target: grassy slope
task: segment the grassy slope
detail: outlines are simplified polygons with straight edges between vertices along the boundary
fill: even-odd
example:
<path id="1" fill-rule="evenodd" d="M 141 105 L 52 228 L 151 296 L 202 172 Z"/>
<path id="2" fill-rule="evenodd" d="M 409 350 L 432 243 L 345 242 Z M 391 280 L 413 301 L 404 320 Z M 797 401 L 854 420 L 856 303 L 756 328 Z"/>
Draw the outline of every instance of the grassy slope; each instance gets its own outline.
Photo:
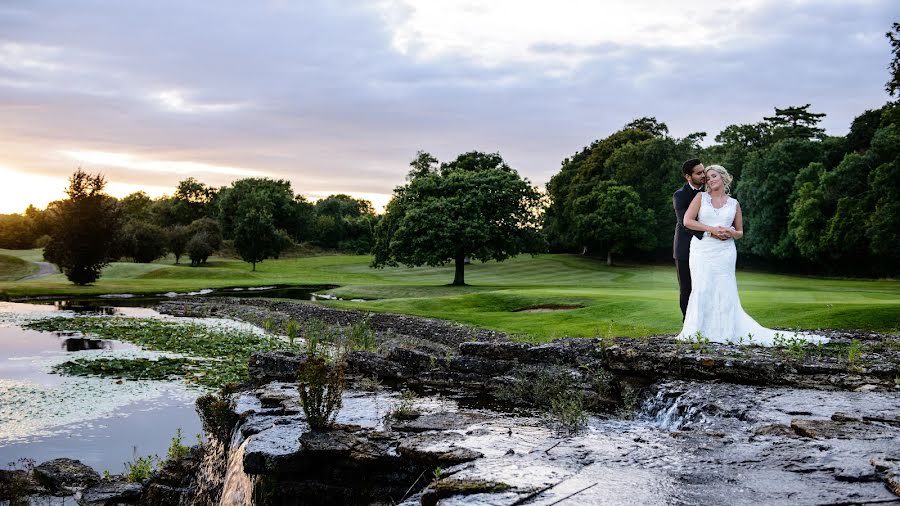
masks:
<path id="1" fill-rule="evenodd" d="M 570 255 L 523 256 L 501 263 L 467 265 L 466 280 L 472 286 L 458 287 L 445 286 L 453 277 L 452 267 L 369 269 L 370 257 L 341 255 L 269 260 L 257 265 L 257 272 L 251 272 L 249 263 L 215 258 L 207 267 L 172 266 L 171 260 L 153 264 L 116 263 L 107 268 L 96 286 L 74 288 L 61 274 L 19 283 L 0 282 L 0 291 L 10 295 L 187 291 L 201 288 L 274 284 L 333 284 L 342 286 L 331 293 L 339 296 L 378 299 L 368 302 L 335 301 L 327 304 L 376 311 L 406 313 L 454 320 L 517 334 L 529 339 L 542 340 L 557 336 L 640 335 L 678 332 L 680 324 L 674 268 L 653 266 L 607 268 L 602 261 Z M 762 324 L 770 327 L 863 329 L 896 332 L 900 329 L 900 282 L 889 280 L 837 280 L 740 272 L 737 278 L 744 308 Z M 545 313 L 520 313 L 513 310 L 541 304 L 574 304 L 585 304 L 583 309 Z"/>
<path id="2" fill-rule="evenodd" d="M 36 264 L 22 259 L 16 256 L 11 256 L 0 253 L 0 281 L 14 281 L 37 272 L 39 268 Z"/>

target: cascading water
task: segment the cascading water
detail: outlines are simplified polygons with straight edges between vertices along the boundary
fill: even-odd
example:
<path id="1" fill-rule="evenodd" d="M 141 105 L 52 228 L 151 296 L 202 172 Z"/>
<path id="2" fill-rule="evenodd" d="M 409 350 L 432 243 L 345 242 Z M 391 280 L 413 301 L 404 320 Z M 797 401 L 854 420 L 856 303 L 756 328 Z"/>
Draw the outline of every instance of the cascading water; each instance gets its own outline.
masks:
<path id="1" fill-rule="evenodd" d="M 219 506 L 252 506 L 254 479 L 249 475 L 245 473 L 243 464 L 245 448 L 249 440 L 244 438 L 239 428 L 236 426 L 229 449 L 222 491 Z"/>
<path id="2" fill-rule="evenodd" d="M 646 400 L 640 409 L 638 418 L 647 421 L 652 425 L 661 429 L 674 431 L 679 430 L 687 424 L 703 424 L 706 420 L 706 416 L 701 409 L 700 404 L 703 400 L 688 392 L 678 391 L 671 391 L 662 386 L 654 396 Z"/>

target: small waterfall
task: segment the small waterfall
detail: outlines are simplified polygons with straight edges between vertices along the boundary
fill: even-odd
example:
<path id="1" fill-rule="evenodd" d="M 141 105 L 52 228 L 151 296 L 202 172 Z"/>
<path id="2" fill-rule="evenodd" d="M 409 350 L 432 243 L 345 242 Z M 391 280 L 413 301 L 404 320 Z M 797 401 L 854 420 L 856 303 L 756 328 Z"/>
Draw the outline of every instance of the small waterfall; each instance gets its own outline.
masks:
<path id="1" fill-rule="evenodd" d="M 701 399 L 697 399 L 695 395 L 690 395 L 684 392 L 671 392 L 661 387 L 656 395 L 646 400 L 640 410 L 638 418 L 649 421 L 651 425 L 667 430 L 676 431 L 688 424 L 702 423 L 706 421 L 706 416 L 703 412 L 700 405 Z"/>
<path id="2" fill-rule="evenodd" d="M 253 495 L 254 479 L 244 472 L 243 463 L 245 448 L 250 439 L 244 439 L 238 426 L 232 438 L 225 471 L 223 488 L 218 506 L 253 506 Z"/>
<path id="3" fill-rule="evenodd" d="M 196 491 L 189 504 L 191 506 L 215 506 L 219 503 L 226 467 L 226 452 L 224 446 L 215 440 L 208 441 L 195 481 Z"/>

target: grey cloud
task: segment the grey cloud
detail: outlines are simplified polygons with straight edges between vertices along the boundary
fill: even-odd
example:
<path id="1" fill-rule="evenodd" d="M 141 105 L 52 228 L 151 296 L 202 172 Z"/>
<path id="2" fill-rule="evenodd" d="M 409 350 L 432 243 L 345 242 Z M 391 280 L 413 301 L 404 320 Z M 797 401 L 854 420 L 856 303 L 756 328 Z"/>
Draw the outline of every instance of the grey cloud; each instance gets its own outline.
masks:
<path id="1" fill-rule="evenodd" d="M 403 178 L 416 149 L 427 149 L 443 160 L 472 149 L 498 151 L 524 175 L 541 185 L 558 169 L 560 160 L 636 117 L 652 115 L 668 123 L 674 136 L 704 129 L 712 137 L 727 124 L 757 121 L 774 107 L 812 102 L 814 110 L 829 113 L 825 125 L 832 133 L 844 133 L 854 115 L 883 103 L 889 48 L 882 35 L 898 11 L 890 0 L 851 5 L 772 6 L 736 21 L 748 25 L 759 37 L 720 48 L 652 49 L 605 44 L 580 47 L 548 41 L 530 48 L 540 56 L 577 53 L 586 60 L 569 74 L 551 75 L 538 63 L 515 63 L 485 69 L 457 56 L 422 62 L 392 51 L 389 34 L 380 19 L 361 2 L 244 3 L 61 1 L 37 1 L 0 6 L 0 42 L 60 48 L 57 71 L 0 67 L 0 147 L 20 165 L 34 171 L 67 174 L 76 164 L 41 151 L 59 146 L 132 153 L 159 160 L 186 160 L 251 168 L 293 180 L 296 191 L 340 190 L 389 193 Z M 241 103 L 237 111 L 184 115 L 161 107 L 151 95 L 167 90 L 180 90 L 186 100 L 204 104 Z M 147 180 L 146 173 L 110 168 L 109 176 L 136 183 Z M 181 176 L 162 173 L 150 183 L 173 186 Z M 232 177 L 197 175 L 213 185 L 226 184 Z M 3 85 L 12 82 L 39 84 L 29 87 Z"/>

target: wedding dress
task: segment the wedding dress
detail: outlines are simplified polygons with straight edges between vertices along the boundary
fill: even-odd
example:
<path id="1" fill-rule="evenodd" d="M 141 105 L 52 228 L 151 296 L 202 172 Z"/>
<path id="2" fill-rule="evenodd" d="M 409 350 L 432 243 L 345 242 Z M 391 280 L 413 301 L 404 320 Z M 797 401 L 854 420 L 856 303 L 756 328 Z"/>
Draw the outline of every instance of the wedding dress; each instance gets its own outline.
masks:
<path id="1" fill-rule="evenodd" d="M 707 235 L 701 240 L 695 237 L 691 238 L 689 263 L 692 286 L 683 327 L 676 339 L 683 340 L 697 339 L 697 331 L 711 342 L 754 344 L 768 346 L 774 345 L 778 335 L 785 340 L 800 338 L 812 342 L 828 342 L 827 337 L 769 329 L 760 325 L 743 310 L 738 294 L 735 275 L 736 251 L 734 239 L 723 240 Z M 733 223 L 737 207 L 737 201 L 729 196 L 721 208 L 714 207 L 709 193 L 701 192 L 701 207 L 696 220 L 708 226 L 731 228 Z"/>

